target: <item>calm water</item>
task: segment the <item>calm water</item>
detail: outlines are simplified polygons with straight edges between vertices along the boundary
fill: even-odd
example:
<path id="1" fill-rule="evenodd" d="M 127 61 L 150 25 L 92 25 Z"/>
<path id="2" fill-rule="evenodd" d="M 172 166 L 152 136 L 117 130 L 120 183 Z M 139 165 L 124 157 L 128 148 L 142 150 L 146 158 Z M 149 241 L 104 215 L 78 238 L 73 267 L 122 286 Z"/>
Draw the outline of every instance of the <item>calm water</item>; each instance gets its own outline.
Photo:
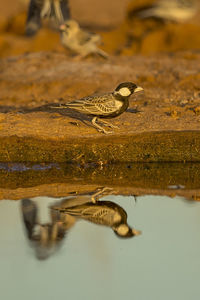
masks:
<path id="1" fill-rule="evenodd" d="M 133 227 L 142 231 L 141 235 L 126 239 L 121 239 L 116 236 L 111 228 L 101 226 L 82 220 L 77 221 L 65 235 L 59 247 L 49 252 L 46 259 L 41 260 L 37 259 L 37 250 L 27 237 L 22 219 L 21 201 L 12 201 L 6 200 L 0 202 L 0 257 L 1 299 L 8 300 L 63 299 L 127 299 L 148 300 L 164 299 L 200 300 L 200 287 L 199 283 L 200 271 L 200 203 L 187 201 L 181 198 L 172 198 L 157 196 L 148 196 L 138 197 L 136 203 L 133 197 L 113 196 L 107 196 L 101 199 L 115 202 L 124 208 L 128 215 L 128 223 Z M 60 200 L 44 197 L 33 199 L 39 210 L 41 222 L 47 222 L 49 218 L 47 206 Z"/>

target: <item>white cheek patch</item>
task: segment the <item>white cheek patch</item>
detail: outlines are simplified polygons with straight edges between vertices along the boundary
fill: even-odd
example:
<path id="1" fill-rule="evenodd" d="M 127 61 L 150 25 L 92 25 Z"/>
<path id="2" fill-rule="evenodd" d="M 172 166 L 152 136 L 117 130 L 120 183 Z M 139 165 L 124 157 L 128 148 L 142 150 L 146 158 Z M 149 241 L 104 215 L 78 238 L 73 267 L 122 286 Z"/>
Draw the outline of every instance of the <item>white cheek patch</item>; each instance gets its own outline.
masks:
<path id="1" fill-rule="evenodd" d="M 123 224 L 119 226 L 117 230 L 118 234 L 122 236 L 124 236 L 128 233 L 129 229 L 127 225 Z"/>
<path id="2" fill-rule="evenodd" d="M 124 87 L 122 88 L 117 92 L 122 96 L 127 96 L 131 95 L 131 92 L 128 88 Z"/>

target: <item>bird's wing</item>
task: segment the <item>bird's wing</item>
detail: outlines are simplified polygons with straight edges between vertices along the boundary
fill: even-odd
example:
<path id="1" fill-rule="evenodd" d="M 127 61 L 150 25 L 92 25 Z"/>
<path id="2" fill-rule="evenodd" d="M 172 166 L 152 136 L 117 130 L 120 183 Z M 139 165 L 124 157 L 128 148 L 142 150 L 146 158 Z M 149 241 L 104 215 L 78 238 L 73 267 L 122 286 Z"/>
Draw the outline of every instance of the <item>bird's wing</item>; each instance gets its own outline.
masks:
<path id="1" fill-rule="evenodd" d="M 80 30 L 77 34 L 77 40 L 78 40 L 80 45 L 84 45 L 86 43 L 91 42 L 89 41 L 96 43 L 100 41 L 100 36 L 86 31 Z"/>
<path id="2" fill-rule="evenodd" d="M 63 106 L 77 110 L 77 111 L 89 114 L 97 115 L 108 114 L 115 112 L 118 108 L 117 104 L 122 105 L 119 101 L 119 104 L 113 97 L 112 93 L 108 94 L 101 96 L 87 97 L 68 103 L 67 104 Z"/>
<path id="3" fill-rule="evenodd" d="M 68 208 L 66 208 L 62 211 L 64 212 L 71 215 L 79 217 L 88 217 L 92 216 L 97 213 L 98 210 L 103 208 L 100 207 L 100 208 L 94 205 L 87 204 L 89 205 L 82 205 L 74 207 Z"/>
<path id="4" fill-rule="evenodd" d="M 122 104 L 120 101 L 119 103 L 114 100 L 109 100 L 111 101 L 107 101 L 104 103 L 99 103 L 95 105 L 98 110 L 100 113 L 101 114 L 111 114 L 115 112 L 119 109 L 121 108 Z"/>
<path id="5" fill-rule="evenodd" d="M 110 114 L 114 112 L 119 109 L 122 105 L 122 103 L 117 101 L 114 99 L 112 94 L 106 94 L 108 95 L 94 97 L 91 101 L 85 101 L 84 106 L 86 110 L 95 115 Z"/>

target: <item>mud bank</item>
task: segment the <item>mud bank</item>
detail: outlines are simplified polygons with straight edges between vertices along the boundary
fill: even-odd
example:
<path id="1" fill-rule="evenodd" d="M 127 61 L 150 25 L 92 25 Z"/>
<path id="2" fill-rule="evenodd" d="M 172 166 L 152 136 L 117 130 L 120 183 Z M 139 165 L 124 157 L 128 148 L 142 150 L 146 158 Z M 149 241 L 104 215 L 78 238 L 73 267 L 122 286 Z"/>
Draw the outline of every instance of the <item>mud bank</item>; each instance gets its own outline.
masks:
<path id="1" fill-rule="evenodd" d="M 143 195 L 147 194 L 162 195 L 167 195 L 171 197 L 179 196 L 187 198 L 191 200 L 200 200 L 200 186 L 199 182 L 200 172 L 199 164 L 187 163 L 183 164 L 177 163 L 148 163 L 120 164 L 101 166 L 94 164 L 79 165 L 71 164 L 60 164 L 56 163 L 44 164 L 30 164 L 10 163 L 11 164 L 0 163 L 0 199 L 12 199 L 14 200 L 39 196 L 60 197 L 65 197 L 69 195 L 74 195 L 82 193 L 90 193 L 100 187 L 105 186 L 113 189 L 113 194 L 118 195 Z"/>
<path id="2" fill-rule="evenodd" d="M 94 162 L 106 163 L 115 162 L 127 162 L 140 161 L 144 162 L 175 161 L 200 161 L 200 65 L 199 67 L 200 53 L 196 52 L 182 52 L 172 55 L 160 55 L 149 57 L 137 56 L 129 57 L 110 57 L 107 61 L 96 58 L 91 58 L 84 61 L 77 61 L 59 53 L 33 53 L 0 60 L 0 162 L 77 162 L 81 163 Z M 98 132 L 92 127 L 90 117 L 86 117 L 65 109 L 57 109 L 52 106 L 92 94 L 108 92 L 113 90 L 122 81 L 132 81 L 142 86 L 145 92 L 131 98 L 129 110 L 117 118 L 110 120 L 113 124 L 119 126 L 111 135 L 104 135 Z"/>

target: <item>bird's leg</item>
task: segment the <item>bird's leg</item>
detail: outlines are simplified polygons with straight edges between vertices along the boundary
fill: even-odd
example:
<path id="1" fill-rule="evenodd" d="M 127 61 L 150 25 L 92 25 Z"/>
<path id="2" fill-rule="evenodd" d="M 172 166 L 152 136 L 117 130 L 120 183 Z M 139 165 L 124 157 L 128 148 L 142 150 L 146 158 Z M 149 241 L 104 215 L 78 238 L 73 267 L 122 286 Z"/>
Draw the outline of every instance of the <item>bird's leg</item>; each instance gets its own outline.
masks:
<path id="1" fill-rule="evenodd" d="M 41 18 L 49 17 L 51 13 L 51 4 L 49 0 L 45 0 L 44 3 L 43 7 L 40 14 Z"/>
<path id="2" fill-rule="evenodd" d="M 91 199 L 93 203 L 96 203 L 103 194 L 107 191 L 106 195 L 109 194 L 111 194 L 113 190 L 112 188 L 104 187 L 100 189 L 101 190 L 92 195 Z"/>
<path id="3" fill-rule="evenodd" d="M 90 56 L 95 53 L 97 52 L 92 53 L 94 52 L 88 51 L 83 51 L 83 52 L 78 54 L 78 55 L 75 56 L 74 60 L 78 60 L 77 61 L 88 58 Z"/>
<path id="4" fill-rule="evenodd" d="M 119 129 L 119 127 L 112 124 L 106 121 L 101 119 L 101 120 L 98 121 L 102 123 L 106 125 L 104 126 L 107 126 L 111 128 Z"/>
<path id="5" fill-rule="evenodd" d="M 96 123 L 97 119 L 97 117 L 95 117 L 92 119 L 92 123 L 97 129 L 97 130 L 106 134 L 113 133 L 111 132 L 106 131 L 103 127 L 102 127 Z"/>

